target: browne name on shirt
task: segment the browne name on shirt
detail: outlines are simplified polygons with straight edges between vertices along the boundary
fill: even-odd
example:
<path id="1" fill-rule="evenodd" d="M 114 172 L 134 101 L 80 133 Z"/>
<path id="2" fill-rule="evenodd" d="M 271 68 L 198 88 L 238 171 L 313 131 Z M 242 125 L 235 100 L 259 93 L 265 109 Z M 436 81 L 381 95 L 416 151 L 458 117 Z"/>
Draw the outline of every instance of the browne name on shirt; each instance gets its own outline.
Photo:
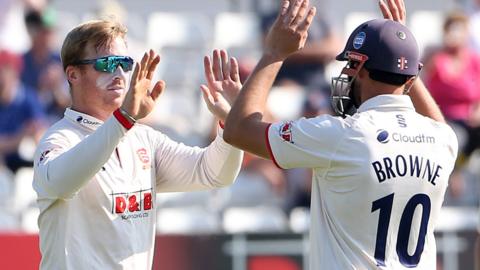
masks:
<path id="1" fill-rule="evenodd" d="M 372 162 L 372 167 L 376 175 L 378 182 L 381 183 L 387 180 L 400 177 L 411 177 L 423 179 L 435 186 L 437 178 L 439 178 L 443 167 L 427 158 L 412 155 L 404 156 L 400 154 L 394 157 L 384 157 L 383 159 Z"/>

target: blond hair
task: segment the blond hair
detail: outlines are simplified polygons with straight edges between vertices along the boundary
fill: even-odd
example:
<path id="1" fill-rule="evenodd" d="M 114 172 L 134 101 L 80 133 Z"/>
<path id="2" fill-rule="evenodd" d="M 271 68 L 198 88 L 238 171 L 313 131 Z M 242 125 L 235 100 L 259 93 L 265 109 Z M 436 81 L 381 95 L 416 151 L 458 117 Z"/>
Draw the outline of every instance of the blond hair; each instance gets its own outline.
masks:
<path id="1" fill-rule="evenodd" d="M 127 28 L 119 22 L 112 20 L 94 20 L 96 21 L 91 21 L 81 24 L 70 31 L 67 35 L 63 43 L 61 51 L 61 57 L 64 71 L 68 66 L 74 64 L 85 57 L 85 51 L 88 46 L 92 46 L 97 50 L 106 46 L 108 46 L 118 37 L 125 39 Z"/>

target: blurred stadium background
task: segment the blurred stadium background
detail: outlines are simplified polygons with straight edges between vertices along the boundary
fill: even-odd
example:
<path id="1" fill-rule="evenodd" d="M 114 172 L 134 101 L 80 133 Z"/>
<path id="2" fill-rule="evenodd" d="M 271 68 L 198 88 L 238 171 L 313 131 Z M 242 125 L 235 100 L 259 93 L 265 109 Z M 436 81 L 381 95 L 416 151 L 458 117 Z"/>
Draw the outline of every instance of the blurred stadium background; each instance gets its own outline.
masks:
<path id="1" fill-rule="evenodd" d="M 32 42 L 25 25 L 25 15 L 32 9 L 41 11 L 41 26 L 50 29 L 52 42 L 50 49 L 57 54 L 67 32 L 81 22 L 99 17 L 112 16 L 126 24 L 129 30 L 128 38 L 132 56 L 137 59 L 149 47 L 160 52 L 162 59 L 156 77 L 166 80 L 167 88 L 156 109 L 145 122 L 175 139 L 190 145 L 205 145 L 209 143 L 214 122 L 203 103 L 199 89 L 203 79 L 202 58 L 216 48 L 226 49 L 241 62 L 243 79 L 247 76 L 261 53 L 262 29 L 268 15 L 276 11 L 277 0 L 180 0 L 170 1 L 138 0 L 134 1 L 120 0 L 45 1 L 27 0 L 0 0 L 0 49 L 23 54 L 31 48 Z M 285 270 L 308 269 L 309 173 L 303 170 L 279 171 L 268 162 L 247 156 L 240 176 L 233 187 L 207 192 L 159 194 L 157 211 L 158 219 L 154 269 L 170 270 L 217 269 L 248 270 L 269 269 Z M 31 186 L 33 172 L 31 167 L 22 167 L 12 171 L 1 161 L 4 154 L 0 151 L 0 269 L 37 269 L 40 256 L 38 249 L 36 196 Z M 460 177 L 449 188 L 437 231 L 438 270 L 473 269 L 474 247 L 479 219 L 479 186 L 480 158 L 475 153 L 463 166 Z M 406 0 L 408 24 L 416 35 L 424 56 L 428 56 L 429 48 L 442 46 L 442 26 L 445 16 L 453 10 L 462 10 L 472 18 L 480 12 L 470 0 Z M 328 113 L 328 99 L 320 84 L 286 84 L 276 85 L 269 100 L 272 119 L 293 119 L 309 113 Z M 363 21 L 381 16 L 375 0 L 362 1 L 346 0 L 313 0 L 322 19 L 328 26 L 325 31 L 338 37 L 337 52 L 352 29 Z M 30 136 L 24 136 L 15 151 L 25 160 L 31 159 L 36 140 Z M 341 66 L 329 60 L 324 62 L 322 81 L 329 82 L 331 76 L 337 74 Z M 46 113 L 49 122 L 46 127 L 60 115 Z M 63 92 L 68 93 L 67 85 L 63 81 Z M 471 32 L 480 32 L 473 24 Z"/>

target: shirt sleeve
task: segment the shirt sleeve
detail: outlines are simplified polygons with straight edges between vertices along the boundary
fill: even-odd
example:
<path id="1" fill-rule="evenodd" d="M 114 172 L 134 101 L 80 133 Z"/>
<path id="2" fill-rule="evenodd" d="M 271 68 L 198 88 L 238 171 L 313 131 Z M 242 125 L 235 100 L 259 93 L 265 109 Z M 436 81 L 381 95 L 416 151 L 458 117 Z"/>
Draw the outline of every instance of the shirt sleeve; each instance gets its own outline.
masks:
<path id="1" fill-rule="evenodd" d="M 267 146 L 270 152 L 272 160 L 281 168 L 287 169 L 292 168 L 329 168 L 331 159 L 335 154 L 337 146 L 344 136 L 345 123 L 339 119 L 326 115 L 310 119 L 302 118 L 295 121 L 274 123 L 267 128 L 266 134 Z"/>
<path id="2" fill-rule="evenodd" d="M 39 198 L 68 199 L 73 197 L 101 168 L 108 160 L 113 152 L 119 141 L 125 134 L 127 130 L 112 116 L 106 122 L 90 135 L 82 140 L 77 136 L 74 130 L 67 129 L 49 134 L 40 142 L 35 155 L 34 164 L 34 177 L 33 186 L 37 193 Z M 76 144 L 77 139 L 81 140 Z"/>
<path id="3" fill-rule="evenodd" d="M 214 141 L 208 146 L 204 148 L 194 147 L 190 147 L 172 140 L 163 134 L 159 133 L 155 150 L 157 192 L 165 192 L 194 191 L 222 187 L 232 184 L 235 180 L 240 170 L 243 157 L 243 151 L 233 147 L 225 142 L 222 137 L 222 132 L 220 129 L 218 134 Z"/>

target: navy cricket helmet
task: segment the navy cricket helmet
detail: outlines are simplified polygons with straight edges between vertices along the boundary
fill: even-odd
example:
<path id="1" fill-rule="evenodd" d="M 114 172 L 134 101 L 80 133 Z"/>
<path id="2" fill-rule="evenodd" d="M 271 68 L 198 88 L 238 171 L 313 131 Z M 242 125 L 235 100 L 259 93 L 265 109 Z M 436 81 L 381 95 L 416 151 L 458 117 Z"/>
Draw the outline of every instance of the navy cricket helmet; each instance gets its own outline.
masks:
<path id="1" fill-rule="evenodd" d="M 414 76 L 417 75 L 421 66 L 418 45 L 413 35 L 407 27 L 402 24 L 395 21 L 384 19 L 375 19 L 364 23 L 359 26 L 352 32 L 342 53 L 335 58 L 340 61 L 347 61 L 349 53 L 354 52 L 368 56 L 368 60 L 364 64 L 365 68 L 372 70 L 376 70 L 398 74 Z"/>
<path id="2" fill-rule="evenodd" d="M 351 91 L 353 83 L 359 71 L 363 67 L 372 72 L 377 71 L 399 75 L 410 76 L 417 76 L 421 67 L 418 45 L 413 35 L 408 28 L 400 23 L 391 20 L 383 19 L 374 19 L 361 24 L 351 34 L 344 49 L 336 58 L 339 61 L 348 61 L 339 76 L 332 78 L 332 105 L 336 113 L 343 116 L 354 113 L 358 104 L 354 102 Z"/>

